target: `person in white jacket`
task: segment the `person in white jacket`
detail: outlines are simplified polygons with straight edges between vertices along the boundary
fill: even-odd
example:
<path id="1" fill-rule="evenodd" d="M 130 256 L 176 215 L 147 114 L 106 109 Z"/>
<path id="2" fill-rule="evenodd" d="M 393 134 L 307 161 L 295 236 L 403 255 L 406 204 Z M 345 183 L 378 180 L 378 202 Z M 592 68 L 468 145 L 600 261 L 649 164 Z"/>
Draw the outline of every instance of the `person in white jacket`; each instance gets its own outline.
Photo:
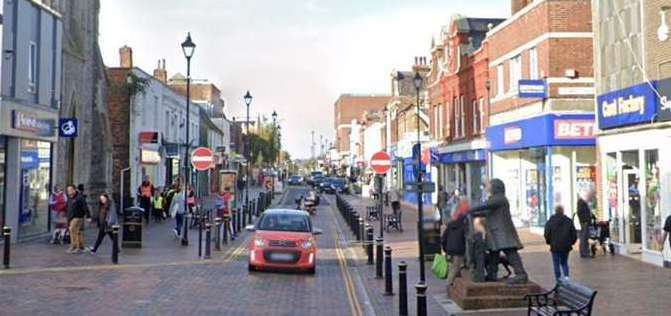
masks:
<path id="1" fill-rule="evenodd" d="M 173 230 L 176 238 L 181 238 L 182 225 L 184 224 L 185 210 L 185 195 L 181 187 L 177 187 L 174 195 L 171 202 L 170 208 L 170 212 L 171 216 L 175 218 L 175 227 Z"/>

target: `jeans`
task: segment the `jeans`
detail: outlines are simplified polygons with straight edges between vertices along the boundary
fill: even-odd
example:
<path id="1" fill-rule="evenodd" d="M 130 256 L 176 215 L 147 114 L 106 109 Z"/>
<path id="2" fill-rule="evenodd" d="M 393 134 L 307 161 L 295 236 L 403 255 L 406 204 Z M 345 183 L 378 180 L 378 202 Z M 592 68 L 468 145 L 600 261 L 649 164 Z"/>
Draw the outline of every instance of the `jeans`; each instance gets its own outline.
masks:
<path id="1" fill-rule="evenodd" d="M 176 213 L 175 216 L 175 230 L 179 233 L 177 234 L 181 234 L 181 231 L 184 220 L 184 215 L 186 214 L 180 213 Z"/>
<path id="2" fill-rule="evenodd" d="M 564 277 L 569 278 L 569 271 L 568 260 L 569 252 L 552 252 L 552 258 L 555 277 L 558 282 L 561 277 L 563 272 Z"/>
<path id="3" fill-rule="evenodd" d="M 70 222 L 69 228 L 71 240 L 69 249 L 74 250 L 78 249 L 83 250 L 84 246 L 83 234 L 82 234 L 81 230 L 83 223 L 83 218 L 73 218 Z"/>
<path id="4" fill-rule="evenodd" d="M 106 231 L 106 227 L 103 225 L 101 225 L 101 227 L 99 229 L 97 238 L 95 243 L 92 249 L 93 252 L 96 252 L 101 243 L 104 238 L 104 237 L 106 234 L 111 238 L 109 239 L 113 241 L 113 235 L 111 231 Z"/>

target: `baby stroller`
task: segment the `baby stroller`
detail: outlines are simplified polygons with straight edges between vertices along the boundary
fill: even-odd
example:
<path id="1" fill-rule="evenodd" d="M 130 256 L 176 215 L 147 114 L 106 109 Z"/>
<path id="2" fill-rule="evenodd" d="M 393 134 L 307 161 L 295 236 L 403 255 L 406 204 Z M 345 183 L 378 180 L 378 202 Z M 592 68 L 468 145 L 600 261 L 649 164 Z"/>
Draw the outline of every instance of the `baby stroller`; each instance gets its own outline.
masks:
<path id="1" fill-rule="evenodd" d="M 597 247 L 601 248 L 603 252 L 603 256 L 609 252 L 614 256 L 614 247 L 610 240 L 610 228 L 609 221 L 597 221 L 593 218 L 589 227 L 588 228 L 589 232 L 590 248 L 590 254 L 593 258 L 597 252 Z"/>

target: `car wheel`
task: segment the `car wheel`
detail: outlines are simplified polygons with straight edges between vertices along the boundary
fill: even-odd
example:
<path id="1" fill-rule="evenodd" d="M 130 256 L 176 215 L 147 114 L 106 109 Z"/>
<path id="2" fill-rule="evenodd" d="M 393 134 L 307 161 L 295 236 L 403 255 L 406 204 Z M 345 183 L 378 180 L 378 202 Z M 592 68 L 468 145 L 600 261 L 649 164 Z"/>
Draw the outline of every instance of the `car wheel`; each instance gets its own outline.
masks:
<path id="1" fill-rule="evenodd" d="M 256 267 L 251 264 L 248 264 L 248 271 L 250 272 L 254 272 L 256 271 Z"/>
<path id="2" fill-rule="evenodd" d="M 307 272 L 307 273 L 311 275 L 315 275 L 316 273 L 316 266 L 312 266 L 314 267 L 308 269 Z"/>

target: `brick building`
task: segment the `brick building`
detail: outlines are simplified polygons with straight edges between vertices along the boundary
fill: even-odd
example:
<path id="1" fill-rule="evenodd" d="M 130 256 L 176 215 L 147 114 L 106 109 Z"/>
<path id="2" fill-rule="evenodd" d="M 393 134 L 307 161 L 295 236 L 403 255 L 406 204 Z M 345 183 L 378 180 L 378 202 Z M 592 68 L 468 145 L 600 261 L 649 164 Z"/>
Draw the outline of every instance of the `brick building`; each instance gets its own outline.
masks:
<path id="1" fill-rule="evenodd" d="M 486 179 L 486 143 L 484 136 L 486 125 L 488 67 L 488 53 L 486 45 L 482 45 L 488 31 L 503 21 L 502 19 L 475 18 L 455 15 L 441 33 L 440 46 L 444 53 L 438 53 L 433 48 L 431 83 L 433 89 L 431 101 L 431 117 L 433 136 L 437 141 L 432 150 L 432 158 L 433 173 L 437 174 L 437 182 L 445 187 L 448 192 L 458 189 L 474 202 L 481 200 L 483 187 Z M 439 73 L 434 74 L 437 69 Z"/>
<path id="2" fill-rule="evenodd" d="M 668 145 L 671 138 L 671 44 L 669 27 L 671 23 L 671 6 L 668 0 L 639 0 L 617 1 L 593 0 L 592 5 L 593 12 L 596 103 L 599 132 L 598 142 L 599 173 L 599 199 L 603 218 L 610 220 L 611 238 L 618 253 L 627 254 L 657 265 L 671 265 L 668 247 L 664 247 L 663 230 L 664 219 L 670 214 L 671 188 L 671 149 Z"/>
<path id="3" fill-rule="evenodd" d="M 511 0 L 512 16 L 489 31 L 485 40 L 488 52 L 490 97 L 489 126 L 486 131 L 489 153 L 489 176 L 504 180 L 514 222 L 519 226 L 542 227 L 552 213 L 555 205 L 566 205 L 568 216 L 572 215 L 577 196 L 595 187 L 595 152 L 593 102 L 594 93 L 591 3 L 586 0 Z"/>

